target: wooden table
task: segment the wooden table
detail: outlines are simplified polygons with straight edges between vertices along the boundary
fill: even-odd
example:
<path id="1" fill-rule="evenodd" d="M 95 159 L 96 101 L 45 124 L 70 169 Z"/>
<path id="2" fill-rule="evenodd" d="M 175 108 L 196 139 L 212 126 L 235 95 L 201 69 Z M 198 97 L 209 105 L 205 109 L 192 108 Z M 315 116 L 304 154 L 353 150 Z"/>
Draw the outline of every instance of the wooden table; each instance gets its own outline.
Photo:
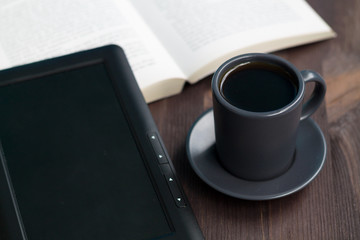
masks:
<path id="1" fill-rule="evenodd" d="M 197 117 L 205 110 L 212 106 L 212 100 L 209 77 L 192 86 L 186 86 L 183 92 L 179 95 L 156 102 L 149 105 L 165 144 L 174 164 L 182 184 L 205 237 L 207 240 L 240 239 L 360 239 L 360 0 L 330 0 L 326 1 L 316 0 L 308 0 L 310 4 L 338 34 L 338 38 L 274 53 L 291 61 L 300 69 L 312 69 L 318 72 L 325 78 L 328 88 L 325 102 L 313 117 L 320 126 L 326 137 L 328 149 L 326 162 L 322 170 L 315 180 L 302 190 L 292 195 L 279 199 L 267 201 L 249 201 L 233 198 L 218 192 L 207 185 L 195 174 L 188 162 L 185 149 L 185 140 L 189 129 Z"/>

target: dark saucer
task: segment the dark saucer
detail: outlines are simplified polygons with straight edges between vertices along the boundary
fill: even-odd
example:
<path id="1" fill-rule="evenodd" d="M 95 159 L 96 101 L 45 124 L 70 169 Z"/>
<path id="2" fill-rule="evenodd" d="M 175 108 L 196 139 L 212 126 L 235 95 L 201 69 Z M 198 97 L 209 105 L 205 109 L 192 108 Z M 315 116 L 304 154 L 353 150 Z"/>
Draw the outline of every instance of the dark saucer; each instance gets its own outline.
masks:
<path id="1" fill-rule="evenodd" d="M 315 122 L 309 118 L 300 123 L 296 145 L 297 152 L 296 157 L 291 167 L 285 173 L 278 177 L 264 181 L 250 181 L 238 178 L 225 170 L 218 161 L 217 155 L 215 151 L 215 139 L 213 113 L 212 108 L 199 117 L 195 122 L 190 130 L 186 141 L 186 145 L 188 158 L 193 169 L 199 177 L 209 185 L 220 192 L 237 198 L 251 200 L 265 200 L 279 198 L 293 193 L 303 188 L 313 180 L 321 170 L 326 158 L 326 144 L 324 136 L 321 130 Z"/>

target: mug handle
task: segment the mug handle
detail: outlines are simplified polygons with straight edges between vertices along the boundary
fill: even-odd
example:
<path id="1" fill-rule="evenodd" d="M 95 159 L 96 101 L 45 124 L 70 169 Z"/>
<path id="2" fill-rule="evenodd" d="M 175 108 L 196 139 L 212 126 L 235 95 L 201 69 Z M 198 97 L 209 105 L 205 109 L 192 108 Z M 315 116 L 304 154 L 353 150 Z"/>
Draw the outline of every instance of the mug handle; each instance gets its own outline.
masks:
<path id="1" fill-rule="evenodd" d="M 300 121 L 304 120 L 311 116 L 318 108 L 321 104 L 324 98 L 326 91 L 326 84 L 322 77 L 317 73 L 313 71 L 309 70 L 304 70 L 300 72 L 303 78 L 305 84 L 309 83 L 310 82 L 314 82 L 315 86 L 313 91 L 309 100 L 308 100 L 303 104 L 301 116 Z"/>

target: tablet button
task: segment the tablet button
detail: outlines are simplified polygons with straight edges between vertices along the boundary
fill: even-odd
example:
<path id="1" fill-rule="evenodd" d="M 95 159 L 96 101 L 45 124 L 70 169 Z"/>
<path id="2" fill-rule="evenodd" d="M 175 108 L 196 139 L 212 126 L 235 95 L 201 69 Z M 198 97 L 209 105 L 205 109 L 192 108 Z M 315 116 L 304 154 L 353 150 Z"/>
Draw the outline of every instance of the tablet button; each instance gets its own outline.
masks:
<path id="1" fill-rule="evenodd" d="M 161 164 L 160 167 L 163 174 L 166 179 L 168 186 L 173 197 L 177 207 L 186 207 L 186 204 L 183 196 L 180 190 L 179 186 L 177 182 L 174 174 L 169 164 Z"/>
<path id="2" fill-rule="evenodd" d="M 177 198 L 176 199 L 176 205 L 179 207 L 186 207 L 185 203 L 183 199 L 184 198 L 179 197 Z"/>
<path id="3" fill-rule="evenodd" d="M 184 207 L 186 206 L 182 195 L 178 187 L 176 180 L 175 181 L 174 176 L 170 175 L 171 176 L 167 175 L 169 176 L 164 176 L 167 178 L 167 182 L 170 189 L 172 195 L 174 199 L 177 206 L 180 207 Z"/>
<path id="4" fill-rule="evenodd" d="M 149 132 L 148 137 L 150 141 L 156 156 L 159 164 L 169 163 L 168 162 L 168 160 L 162 147 L 159 139 L 157 134 L 155 133 L 150 133 Z"/>

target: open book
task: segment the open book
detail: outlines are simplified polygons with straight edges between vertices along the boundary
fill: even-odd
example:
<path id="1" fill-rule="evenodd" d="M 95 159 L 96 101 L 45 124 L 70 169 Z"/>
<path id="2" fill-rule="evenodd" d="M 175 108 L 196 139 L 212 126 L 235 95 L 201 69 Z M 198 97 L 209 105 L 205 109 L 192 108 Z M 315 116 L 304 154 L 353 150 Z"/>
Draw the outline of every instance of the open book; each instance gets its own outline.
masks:
<path id="1" fill-rule="evenodd" d="M 214 72 L 220 64 L 230 57 L 247 52 L 268 52 L 333 37 L 336 35 L 327 24 L 318 16 L 304 0 L 136 0 L 63 0 L 59 1 L 37 0 L 5 0 L 0 7 L 0 69 L 49 58 L 108 44 L 117 44 L 124 49 L 139 85 L 147 102 L 154 101 L 181 92 L 185 81 L 193 83 Z"/>

